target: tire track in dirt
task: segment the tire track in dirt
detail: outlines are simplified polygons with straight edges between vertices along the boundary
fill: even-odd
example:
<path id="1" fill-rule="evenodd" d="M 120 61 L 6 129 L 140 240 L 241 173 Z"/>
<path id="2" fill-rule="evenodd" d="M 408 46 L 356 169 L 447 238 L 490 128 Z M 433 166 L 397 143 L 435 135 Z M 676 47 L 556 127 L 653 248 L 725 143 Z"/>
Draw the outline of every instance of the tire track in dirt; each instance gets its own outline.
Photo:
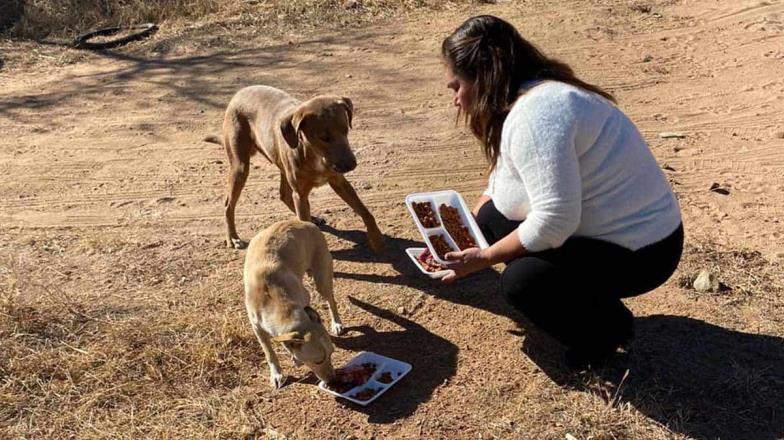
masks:
<path id="1" fill-rule="evenodd" d="M 574 64 L 586 76 L 617 94 L 656 151 L 660 149 L 656 134 L 665 128 L 712 136 L 776 126 L 783 105 L 771 97 L 740 108 L 731 105 L 739 100 L 734 92 L 703 87 L 701 78 L 718 75 L 730 77 L 741 69 L 748 71 L 763 63 L 748 54 L 772 49 L 781 37 L 772 35 L 747 36 L 749 23 L 775 20 L 783 5 L 748 2 L 731 7 L 713 8 L 691 15 L 678 12 L 684 7 L 661 8 L 664 17 L 653 20 L 650 14 L 636 14 L 642 24 L 638 31 L 617 39 L 611 28 L 615 12 L 629 13 L 628 6 L 620 4 L 595 16 L 600 33 L 589 27 L 578 27 L 562 41 L 548 40 L 546 28 L 554 23 L 570 23 L 580 14 L 597 11 L 593 5 L 577 7 L 565 15 L 544 11 L 522 18 L 531 35 L 544 35 L 541 45 Z M 352 41 L 335 37 L 319 49 L 287 54 L 284 62 L 271 69 L 294 80 L 307 78 L 297 88 L 310 91 L 337 90 L 351 96 L 357 104 L 356 129 L 351 135 L 362 166 L 348 178 L 359 186 L 360 195 L 377 211 L 392 208 L 408 192 L 425 189 L 436 175 L 443 183 L 469 195 L 478 193 L 483 185 L 481 158 L 467 132 L 450 126 L 455 117 L 446 91 L 440 83 L 440 66 L 432 48 L 439 44 L 437 36 L 412 36 L 402 32 L 378 30 Z M 73 143 L 72 155 L 94 154 L 96 159 L 78 162 L 63 157 L 66 166 L 37 165 L 35 172 L 25 173 L 22 165 L 10 167 L 8 173 L 38 189 L 32 197 L 0 199 L 1 210 L 49 213 L 91 211 L 90 224 L 116 224 L 140 209 L 156 209 L 155 200 L 166 196 L 176 199 L 158 221 L 178 223 L 210 219 L 220 224 L 221 203 L 206 208 L 216 214 L 204 216 L 186 213 L 202 198 L 221 199 L 225 165 L 185 173 L 159 150 L 192 156 L 190 163 L 202 164 L 204 155 L 225 162 L 221 149 L 200 145 L 197 138 L 218 129 L 223 108 L 208 108 L 205 113 L 196 113 L 198 106 L 185 106 L 196 116 L 168 121 L 159 120 L 164 113 L 138 111 L 148 105 L 145 96 L 159 96 L 163 108 L 173 109 L 183 105 L 182 97 L 160 89 L 169 74 L 173 79 L 187 77 L 187 70 L 153 68 L 153 82 L 100 86 L 95 82 L 125 76 L 131 68 L 116 62 L 98 64 L 99 72 L 82 66 L 62 76 L 73 78 L 84 88 L 108 96 L 138 92 L 137 96 L 118 104 L 127 107 L 123 123 L 99 111 L 108 107 L 101 99 L 83 98 L 78 115 L 93 119 L 89 127 L 84 127 L 82 141 Z M 256 211 L 255 202 L 276 199 L 277 186 L 274 169 L 258 160 L 259 172 L 253 170 L 238 209 Z M 775 169 L 782 164 L 775 145 L 760 145 L 743 162 Z M 699 166 L 718 174 L 734 168 L 720 163 L 735 152 L 702 150 Z M 639 61 L 647 47 L 665 53 L 654 61 L 665 73 L 649 70 L 633 75 L 618 66 L 649 67 Z M 141 185 L 149 189 L 113 188 L 114 179 L 106 173 L 130 174 L 136 179 L 126 185 Z M 49 185 L 67 186 L 79 182 L 86 188 L 80 191 L 66 190 L 68 196 L 39 194 Z M 675 120 L 664 123 L 650 116 L 649 106 L 634 104 L 651 99 L 661 102 L 655 109 Z M 309 78 L 299 76 L 302 70 L 345 72 L 345 78 Z M 681 178 L 682 191 L 699 195 L 701 178 Z M 314 205 L 325 206 L 341 202 L 326 191 L 313 194 Z M 691 159 L 667 153 L 662 159 L 693 171 Z M 768 80 L 750 92 L 757 94 L 780 89 L 781 82 Z M 444 160 L 445 144 L 466 161 L 463 165 Z M 150 159 L 167 167 L 133 169 L 132 163 Z M 253 62 L 235 67 L 236 78 L 257 67 Z M 722 40 L 739 42 L 704 50 L 720 40 L 714 33 L 723 34 Z M 385 72 L 386 81 L 379 84 L 379 66 L 398 66 Z M 11 224 L 31 226 L 29 214 L 21 222 L 11 213 Z M 75 216 L 62 216 L 67 227 L 82 223 Z M 106 188 L 99 194 L 86 193 L 89 188 L 102 185 Z M 143 159 L 111 157 L 126 153 L 142 155 Z M 35 99 L 36 94 L 22 87 L 13 89 Z M 184 139 L 185 146 L 154 138 Z M 76 117 L 64 117 L 63 125 L 74 124 Z M 206 69 L 194 62 L 192 71 L 201 72 Z M 241 58 L 252 59 L 255 53 L 247 51 Z M 696 148 L 699 140 L 688 141 L 689 148 Z M 589 44 L 581 41 L 587 34 L 594 40 Z M 761 82 L 765 75 L 753 75 L 749 77 Z M 204 129 L 195 137 L 187 131 Z M 13 184 L 14 180 L 2 179 L 0 184 Z M 205 80 L 215 82 L 219 78 L 208 75 Z M 231 92 L 217 100 L 227 102 Z M 142 147 L 116 147 L 142 143 Z M 743 62 L 726 62 L 742 56 Z M 103 132 L 97 127 L 106 127 L 113 133 Z M 79 128 L 69 128 L 78 137 Z M 692 65 L 683 65 L 684 56 Z"/>
<path id="2" fill-rule="evenodd" d="M 40 242 L 73 240 L 61 255 L 35 254 L 34 265 L 69 266 L 85 278 L 79 286 L 91 304 L 104 300 L 103 291 L 111 291 L 116 301 L 142 304 L 144 313 L 133 318 L 146 323 L 198 315 L 207 325 L 151 327 L 168 335 L 205 331 L 216 356 L 232 346 L 257 363 L 238 373 L 243 385 L 226 389 L 210 384 L 186 383 L 171 390 L 196 389 L 182 395 L 182 401 L 222 401 L 205 408 L 231 424 L 237 408 L 259 412 L 286 436 L 308 438 L 348 437 L 347 430 L 361 429 L 360 438 L 563 438 L 565 431 L 581 438 L 701 438 L 723 429 L 729 439 L 748 413 L 674 400 L 666 390 L 694 390 L 680 382 L 653 382 L 624 396 L 619 405 L 608 405 L 605 389 L 583 393 L 556 385 L 532 358 L 521 354 L 520 332 L 504 303 L 490 293 L 491 278 L 455 284 L 448 291 L 421 279 L 398 249 L 420 239 L 402 200 L 409 192 L 446 188 L 458 189 L 470 204 L 483 187 L 485 168 L 477 146 L 465 129 L 457 127 L 437 56 L 438 41 L 465 18 L 465 9 L 366 30 L 350 30 L 309 45 L 307 36 L 292 37 L 292 44 L 249 38 L 233 53 L 196 47 L 171 64 L 162 58 L 134 77 L 140 66 L 131 59 L 91 60 L 44 76 L 35 73 L 12 79 L 12 88 L 0 91 L 0 132 L 20 134 L 23 143 L 0 137 L 0 239 L 13 253 L 40 252 Z M 674 169 L 666 171 L 679 195 L 692 245 L 707 236 L 747 248 L 769 250 L 780 244 L 780 224 L 784 178 L 777 131 L 782 107 L 772 61 L 779 40 L 755 28 L 772 13 L 769 6 L 737 12 L 755 1 L 717 10 L 715 1 L 679 2 L 653 0 L 651 14 L 635 13 L 626 1 L 536 1 L 488 6 L 470 11 L 498 13 L 513 21 L 549 53 L 557 53 L 586 78 L 610 89 L 640 128 L 660 162 Z M 270 83 L 304 97 L 320 91 L 350 96 L 356 104 L 355 129 L 350 135 L 361 166 L 347 176 L 391 239 L 392 251 L 380 260 L 352 242 L 364 230 L 361 220 L 328 188 L 316 189 L 311 198 L 314 213 L 324 216 L 338 232 L 325 234 L 335 257 L 336 291 L 347 323 L 367 326 L 377 333 L 342 338 L 337 363 L 371 343 L 407 355 L 415 341 L 430 364 L 418 359 L 412 378 L 427 379 L 397 391 L 401 397 L 416 387 L 415 403 L 392 399 L 365 412 L 324 401 L 307 383 L 296 382 L 276 393 L 270 392 L 258 348 L 242 318 L 240 274 L 243 254 L 224 249 L 222 204 L 227 163 L 222 148 L 199 140 L 219 130 L 224 104 L 238 88 L 251 83 Z M 665 314 L 722 325 L 722 332 L 782 333 L 772 321 L 747 318 L 766 311 L 748 297 L 738 306 L 723 304 L 723 296 L 688 298 L 672 281 L 657 292 L 628 301 L 637 315 Z M 245 239 L 273 221 L 292 216 L 278 199 L 276 169 L 257 157 L 237 209 L 239 234 Z M 112 402 L 116 417 L 105 417 L 104 407 L 86 405 L 84 410 L 95 411 L 95 427 L 110 436 L 134 408 L 123 401 Z M 413 332 L 345 302 L 349 294 L 422 326 Z M 192 267 L 205 276 L 177 290 L 138 281 L 151 275 L 191 276 Z M 668 358 L 669 345 L 655 345 L 650 327 L 641 347 L 659 358 L 691 368 L 694 353 Z M 36 97 L 37 107 L 1 112 L 10 95 Z M 137 277 L 96 288 L 95 281 L 114 280 L 102 272 L 109 266 Z M 204 425 L 201 408 L 196 415 L 174 409 L 176 423 Z M 148 393 L 162 383 L 153 377 L 134 383 L 132 393 Z M 146 403 L 171 416 L 172 401 L 150 398 Z M 707 191 L 712 182 L 732 185 L 729 197 Z M 452 358 L 422 342 L 448 341 Z M 684 131 L 686 139 L 668 141 L 657 136 L 664 131 Z M 634 398 L 636 393 L 663 398 L 654 405 Z M 138 418 L 129 424 L 146 431 L 152 422 Z M 50 407 L 29 409 L 43 421 Z M 224 342 L 227 322 L 238 329 Z M 51 132 L 36 132 L 44 122 L 51 123 Z M 84 93 L 67 86 L 73 76 Z M 183 273 L 163 262 L 182 263 Z M 301 374 L 284 358 L 286 371 Z M 632 377 L 639 382 L 639 365 L 635 364 Z M 122 420 L 109 427 L 103 417 Z"/>

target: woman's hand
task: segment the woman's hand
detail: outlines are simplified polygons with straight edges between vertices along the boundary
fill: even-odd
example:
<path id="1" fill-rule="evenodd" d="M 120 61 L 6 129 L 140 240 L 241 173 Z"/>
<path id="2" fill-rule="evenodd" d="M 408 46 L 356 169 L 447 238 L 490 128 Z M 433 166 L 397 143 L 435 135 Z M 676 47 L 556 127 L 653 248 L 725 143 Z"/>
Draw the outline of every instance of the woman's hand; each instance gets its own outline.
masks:
<path id="1" fill-rule="evenodd" d="M 483 251 L 479 247 L 475 247 L 457 252 L 449 252 L 443 257 L 448 263 L 447 268 L 453 271 L 442 278 L 442 282 L 446 283 L 450 283 L 469 274 L 486 268 L 492 265 L 489 259 L 486 258 Z"/>
<path id="2" fill-rule="evenodd" d="M 444 256 L 444 260 L 448 263 L 446 267 L 454 272 L 443 277 L 442 281 L 446 283 L 450 283 L 471 273 L 475 272 L 502 262 L 506 262 L 525 254 L 526 250 L 518 239 L 516 229 L 488 248 L 482 249 L 475 247 L 458 252 L 449 252 Z"/>

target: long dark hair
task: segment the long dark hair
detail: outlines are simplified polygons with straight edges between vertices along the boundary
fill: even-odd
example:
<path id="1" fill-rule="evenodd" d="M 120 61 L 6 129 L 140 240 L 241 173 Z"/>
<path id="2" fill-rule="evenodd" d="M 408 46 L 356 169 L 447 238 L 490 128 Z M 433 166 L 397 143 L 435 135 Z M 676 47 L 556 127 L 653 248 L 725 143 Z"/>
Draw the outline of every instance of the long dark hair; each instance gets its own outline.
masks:
<path id="1" fill-rule="evenodd" d="M 488 14 L 468 19 L 442 42 L 442 58 L 453 73 L 473 85 L 473 97 L 471 106 L 462 117 L 473 133 L 480 140 L 485 155 L 492 169 L 496 164 L 500 149 L 501 130 L 505 119 L 518 96 L 520 85 L 529 80 L 553 80 L 563 82 L 596 93 L 613 102 L 615 97 L 598 87 L 578 79 L 567 64 L 548 57 L 524 38 L 510 23 Z"/>

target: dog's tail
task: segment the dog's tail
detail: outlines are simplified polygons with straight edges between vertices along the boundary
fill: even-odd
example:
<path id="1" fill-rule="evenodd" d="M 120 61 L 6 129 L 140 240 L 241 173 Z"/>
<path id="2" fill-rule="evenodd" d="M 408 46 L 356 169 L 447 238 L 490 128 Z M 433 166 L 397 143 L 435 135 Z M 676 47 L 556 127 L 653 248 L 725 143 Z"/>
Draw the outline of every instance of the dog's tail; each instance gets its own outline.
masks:
<path id="1" fill-rule="evenodd" d="M 207 135 L 203 140 L 203 141 L 212 143 L 220 145 L 224 145 L 222 141 L 218 135 Z"/>

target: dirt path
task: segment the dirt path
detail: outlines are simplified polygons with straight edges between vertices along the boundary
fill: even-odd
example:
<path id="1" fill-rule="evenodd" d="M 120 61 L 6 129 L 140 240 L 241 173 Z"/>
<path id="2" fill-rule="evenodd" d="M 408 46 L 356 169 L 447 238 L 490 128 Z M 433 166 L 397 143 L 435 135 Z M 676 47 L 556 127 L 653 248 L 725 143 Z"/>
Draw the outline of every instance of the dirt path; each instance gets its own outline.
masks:
<path id="1" fill-rule="evenodd" d="M 784 255 L 784 3 L 749 1 L 640 2 L 563 0 L 504 3 L 343 33 L 293 36 L 289 41 L 271 42 L 259 35 L 217 35 L 209 47 L 179 44 L 167 54 L 112 52 L 62 67 L 39 65 L 40 71 L 0 70 L 0 237 L 5 308 L 0 319 L 0 348 L 15 354 L 0 365 L 0 425 L 10 436 L 179 437 L 238 437 L 240 433 L 307 438 L 565 438 L 671 438 L 675 437 L 774 438 L 784 435 L 782 380 L 784 323 L 781 265 Z M 402 251 L 419 239 L 402 201 L 407 193 L 451 187 L 471 201 L 484 187 L 483 167 L 478 149 L 465 129 L 457 128 L 437 56 L 440 40 L 467 16 L 480 11 L 505 16 L 547 52 L 567 61 L 588 80 L 609 89 L 643 132 L 677 192 L 682 205 L 691 253 L 678 276 L 654 293 L 629 301 L 638 318 L 638 344 L 629 363 L 601 374 L 573 377 L 560 370 L 548 350 L 530 349 L 535 340 L 495 294 L 493 273 L 447 288 L 420 279 Z M 201 138 L 218 130 L 226 102 L 237 89 L 250 84 L 270 84 L 304 98 L 320 92 L 351 96 L 357 109 L 351 140 L 361 165 L 349 177 L 389 238 L 389 255 L 379 259 L 367 253 L 361 221 L 326 187 L 311 197 L 312 209 L 328 221 L 327 236 L 335 257 L 336 291 L 352 333 L 338 341 L 337 365 L 357 351 L 370 350 L 409 361 L 415 367 L 407 382 L 367 409 L 346 406 L 317 391 L 309 377 L 284 359 L 284 369 L 300 380 L 275 393 L 268 386 L 266 365 L 247 325 L 241 300 L 242 254 L 223 248 L 222 202 L 226 169 L 225 152 Z M 257 159 L 238 207 L 238 227 L 244 239 L 289 213 L 277 199 L 277 171 Z M 716 255 L 737 262 L 724 268 L 725 282 L 741 280 L 756 289 L 704 296 L 679 288 L 677 278 Z M 661 139 L 661 132 L 682 132 L 684 139 Z M 714 182 L 729 190 L 729 195 L 708 191 Z M 631 372 L 618 393 L 618 384 L 626 367 Z"/>

